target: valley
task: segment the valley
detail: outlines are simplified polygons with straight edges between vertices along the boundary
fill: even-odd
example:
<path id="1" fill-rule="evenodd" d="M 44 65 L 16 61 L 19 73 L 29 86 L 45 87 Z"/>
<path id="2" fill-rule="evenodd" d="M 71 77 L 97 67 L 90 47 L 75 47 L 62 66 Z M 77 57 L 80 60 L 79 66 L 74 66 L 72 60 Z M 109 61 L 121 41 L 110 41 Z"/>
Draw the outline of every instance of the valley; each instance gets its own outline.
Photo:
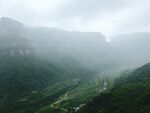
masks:
<path id="1" fill-rule="evenodd" d="M 123 113 L 135 113 L 141 111 L 137 113 L 149 113 L 149 90 L 150 92 L 149 81 L 150 67 L 148 63 L 150 62 L 150 56 L 149 52 L 150 48 L 149 43 L 150 33 L 136 33 L 118 36 L 123 38 L 116 38 L 111 42 L 107 42 L 104 35 L 98 32 L 86 32 L 66 31 L 54 28 L 40 27 L 31 27 L 25 26 L 21 23 L 9 18 L 3 17 L 0 21 L 0 112 L 3 113 Z"/>

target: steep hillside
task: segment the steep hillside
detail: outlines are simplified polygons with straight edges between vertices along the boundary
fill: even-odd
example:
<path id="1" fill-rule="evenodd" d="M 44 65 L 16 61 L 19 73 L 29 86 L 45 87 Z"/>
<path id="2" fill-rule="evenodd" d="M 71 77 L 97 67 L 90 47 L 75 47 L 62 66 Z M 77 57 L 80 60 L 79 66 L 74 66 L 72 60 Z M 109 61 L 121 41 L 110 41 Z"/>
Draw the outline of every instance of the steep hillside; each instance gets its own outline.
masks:
<path id="1" fill-rule="evenodd" d="M 140 68 L 139 68 L 130 74 L 125 77 L 121 77 L 119 80 L 119 83 L 117 82 L 115 87 L 111 90 L 108 92 L 104 93 L 99 96 L 96 97 L 92 100 L 85 106 L 81 109 L 80 109 L 79 113 L 149 113 L 150 111 L 150 107 L 149 109 L 150 103 L 150 64 L 147 64 Z M 123 82 L 120 82 L 121 81 Z"/>
<path id="2" fill-rule="evenodd" d="M 148 54 L 149 46 L 149 34 L 138 34 L 139 38 L 129 40 L 123 39 L 123 41 L 114 41 L 111 43 L 106 42 L 105 38 L 101 33 L 93 32 L 71 32 L 50 28 L 42 27 L 30 28 L 17 21 L 7 18 L 2 18 L 0 21 L 0 83 L 0 113 L 50 113 L 73 112 L 84 106 L 90 98 L 96 97 L 83 108 L 81 112 L 93 112 L 112 113 L 126 112 L 127 108 L 130 113 L 131 107 L 133 107 L 132 111 L 141 109 L 146 111 L 148 103 L 146 106 L 141 106 L 140 102 L 144 105 L 144 103 L 149 95 L 149 74 L 149 64 L 143 67 L 138 69 L 129 75 L 119 79 L 115 84 L 115 87 L 108 93 L 102 93 L 111 89 L 117 76 L 115 76 L 111 73 L 115 70 L 125 66 L 128 67 L 139 65 L 149 60 L 149 52 Z M 131 36 L 124 36 L 127 37 L 136 37 L 133 35 Z M 146 38 L 141 39 L 142 35 Z M 139 109 L 135 107 L 140 105 Z M 133 101 L 132 100 L 126 97 L 131 97 Z M 120 101 L 124 99 L 125 102 Z M 101 96 L 96 96 L 100 94 Z M 146 46 L 142 45 L 146 44 Z"/>
<path id="3" fill-rule="evenodd" d="M 90 79 L 100 72 L 103 69 L 98 70 L 94 70 L 88 66 L 87 66 L 76 57 L 74 56 L 80 52 L 82 53 L 88 45 L 89 41 L 85 39 L 85 37 L 91 35 L 90 37 L 96 33 L 78 33 L 78 36 L 83 37 L 81 44 L 80 39 L 73 39 L 77 36 L 67 35 L 69 33 L 65 31 L 64 39 L 60 41 L 61 37 L 56 35 L 64 31 L 60 31 L 53 34 L 53 30 L 48 31 L 44 29 L 43 32 L 46 32 L 46 34 L 42 33 L 38 34 L 37 30 L 36 33 L 29 32 L 29 28 L 26 27 L 22 24 L 14 20 L 7 18 L 2 18 L 0 21 L 0 79 L 0 109 L 1 113 L 34 113 L 39 110 L 53 103 L 57 100 L 67 92 L 74 92 L 77 94 L 80 92 L 76 89 L 83 89 L 85 83 L 85 88 L 83 91 L 83 96 L 87 92 L 88 88 L 93 87 L 96 89 L 98 82 L 96 84 L 86 85 L 90 82 Z M 68 52 L 69 46 L 66 52 L 65 45 L 70 44 L 72 45 L 69 45 L 71 49 Z M 72 106 L 80 104 L 79 100 L 75 102 L 74 101 Z M 105 43 L 105 39 L 98 39 L 101 43 Z M 82 48 L 82 45 L 87 44 L 83 48 L 85 48 L 81 51 L 78 49 Z M 78 51 L 73 54 L 70 54 L 70 51 L 74 51 L 72 50 Z M 86 96 L 85 99 L 81 102 L 85 102 L 88 98 Z M 92 97 L 94 96 L 92 92 L 89 96 Z M 49 31 L 50 35 L 46 35 Z M 93 84 L 96 80 L 92 80 Z M 79 98 L 79 95 L 74 97 Z M 70 41 L 69 37 L 72 37 Z M 56 36 L 50 37 L 54 35 Z M 92 40 L 91 38 L 88 40 Z"/>
<path id="4" fill-rule="evenodd" d="M 1 113 L 9 113 L 26 112 L 28 109 L 33 112 L 36 108 L 37 110 L 36 105 L 39 106 L 43 103 L 39 100 L 44 98 L 44 100 L 48 96 L 50 96 L 50 100 L 52 100 L 59 97 L 59 96 L 64 94 L 69 87 L 70 86 L 66 85 L 60 89 L 56 89 L 61 86 L 56 87 L 55 95 L 44 95 L 43 93 L 43 89 L 44 91 L 46 87 L 49 87 L 58 83 L 58 82 L 65 81 L 69 81 L 75 78 L 78 78 L 82 80 L 86 75 L 88 76 L 94 73 L 89 69 L 88 69 L 77 60 L 68 56 L 63 57 L 61 56 L 59 57 L 59 61 L 55 62 L 51 60 L 53 59 L 47 60 L 44 58 L 39 57 L 37 54 L 37 49 L 34 45 L 32 41 L 27 38 L 28 34 L 26 28 L 20 23 L 14 20 L 12 20 L 8 18 L 2 18 L 0 21 L 0 77 L 0 109 Z M 35 106 L 33 111 L 30 106 L 30 104 L 31 105 Z M 47 94 L 53 90 L 53 89 L 49 91 L 45 91 L 47 92 Z M 65 85 L 68 82 L 64 82 Z M 49 51 L 50 55 L 51 51 Z"/>

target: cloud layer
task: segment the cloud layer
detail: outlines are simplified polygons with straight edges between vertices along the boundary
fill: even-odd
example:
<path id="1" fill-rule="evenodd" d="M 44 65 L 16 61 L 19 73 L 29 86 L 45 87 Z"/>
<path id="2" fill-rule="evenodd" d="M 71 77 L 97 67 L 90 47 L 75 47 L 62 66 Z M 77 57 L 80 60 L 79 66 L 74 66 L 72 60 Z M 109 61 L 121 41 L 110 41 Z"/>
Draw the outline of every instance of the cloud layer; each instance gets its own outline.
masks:
<path id="1" fill-rule="evenodd" d="M 101 32 L 105 35 L 109 37 L 110 37 L 117 34 L 125 33 L 129 32 L 150 31 L 150 1 L 148 0 L 0 0 L 0 17 L 5 16 L 21 21 L 26 24 L 34 26 L 34 25 L 38 26 L 39 25 L 45 26 L 56 27 L 63 29 L 69 30 L 86 31 L 96 31 Z"/>

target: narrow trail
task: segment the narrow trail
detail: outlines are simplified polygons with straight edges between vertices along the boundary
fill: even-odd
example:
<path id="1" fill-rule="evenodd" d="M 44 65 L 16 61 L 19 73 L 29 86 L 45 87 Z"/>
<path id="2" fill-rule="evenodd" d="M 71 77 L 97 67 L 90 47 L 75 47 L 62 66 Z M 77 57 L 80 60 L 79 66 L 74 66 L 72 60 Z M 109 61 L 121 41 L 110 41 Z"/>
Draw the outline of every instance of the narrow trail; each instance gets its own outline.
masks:
<path id="1" fill-rule="evenodd" d="M 70 112 L 66 109 L 59 106 L 60 103 L 68 99 L 68 91 L 67 91 L 64 96 L 64 97 L 59 98 L 58 100 L 50 105 L 51 108 L 58 109 L 63 111 L 67 113 L 68 113 Z"/>

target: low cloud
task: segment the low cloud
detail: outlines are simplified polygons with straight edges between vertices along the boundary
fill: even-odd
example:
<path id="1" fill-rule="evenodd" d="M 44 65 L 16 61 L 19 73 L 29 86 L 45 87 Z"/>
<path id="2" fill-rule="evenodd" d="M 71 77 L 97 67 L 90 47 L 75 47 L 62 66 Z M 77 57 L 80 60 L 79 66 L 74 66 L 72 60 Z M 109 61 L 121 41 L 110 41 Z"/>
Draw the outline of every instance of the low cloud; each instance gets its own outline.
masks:
<path id="1" fill-rule="evenodd" d="M 43 26 L 56 27 L 67 30 L 88 31 L 96 31 L 101 32 L 105 35 L 109 37 L 111 37 L 118 34 L 130 32 L 147 31 L 149 32 L 150 24 L 150 6 L 150 1 L 148 0 L 122 0 L 124 1 L 118 0 L 20 0 L 1 0 L 0 3 L 0 16 L 6 16 L 20 21 L 28 25 L 35 26 Z"/>

